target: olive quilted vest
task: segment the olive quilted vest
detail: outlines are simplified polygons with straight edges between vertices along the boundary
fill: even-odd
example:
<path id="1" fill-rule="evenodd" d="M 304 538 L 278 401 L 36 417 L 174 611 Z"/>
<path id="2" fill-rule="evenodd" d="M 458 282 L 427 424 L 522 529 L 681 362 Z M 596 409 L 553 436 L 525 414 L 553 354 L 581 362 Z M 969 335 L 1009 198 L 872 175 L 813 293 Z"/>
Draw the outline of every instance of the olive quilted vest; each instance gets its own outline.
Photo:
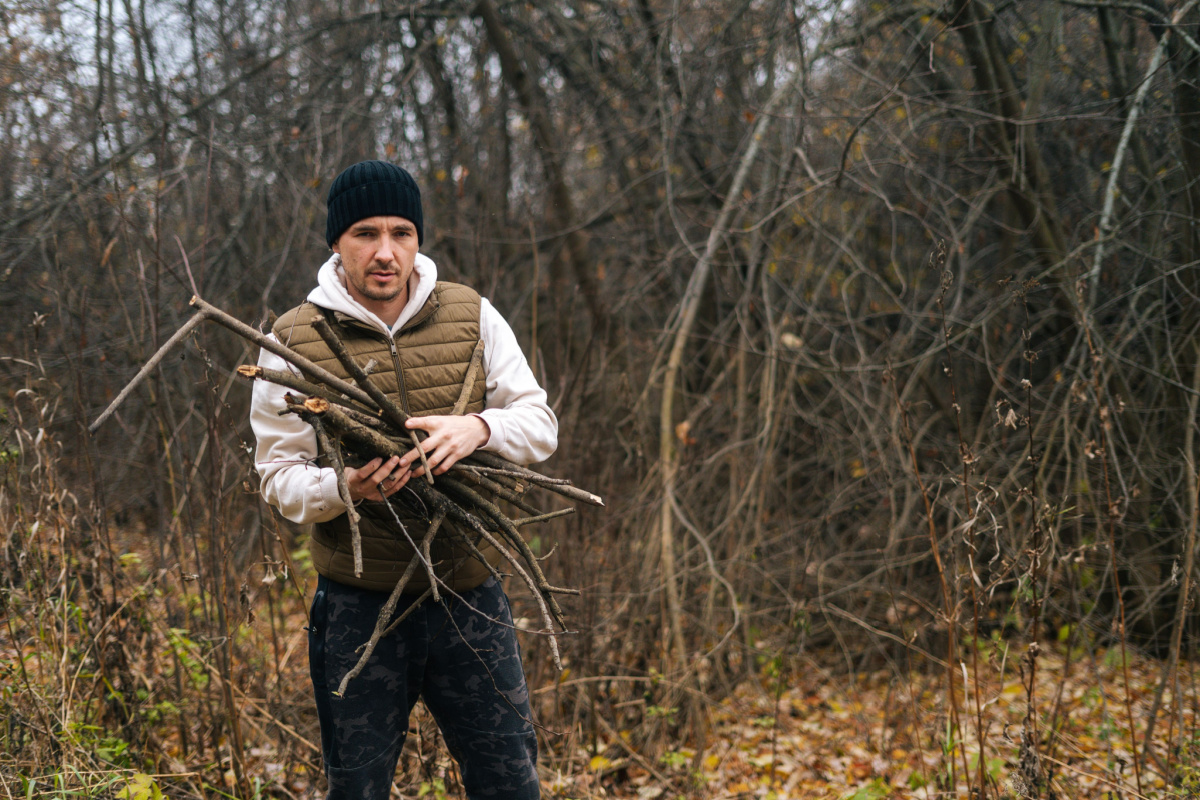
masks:
<path id="1" fill-rule="evenodd" d="M 318 315 L 324 315 L 355 360 L 365 368 L 371 366 L 368 378 L 411 416 L 449 414 L 458 400 L 473 351 L 480 337 L 480 296 L 467 286 L 439 281 L 426 304 L 394 337 L 349 316 L 319 308 L 307 302 L 279 317 L 271 329 L 280 341 L 341 378 L 353 381 L 311 324 Z M 391 591 L 414 555 L 413 542 L 419 542 L 427 530 L 429 519 L 411 492 L 400 490 L 390 504 L 403 525 L 402 531 L 384 502 L 359 503 L 363 558 L 363 575 L 354 575 L 350 530 L 346 513 L 314 527 L 310 549 L 317 572 L 342 583 L 370 590 Z M 474 588 L 491 574 L 446 532 L 437 536 L 430 552 L 438 573 L 456 592 Z M 485 380 L 477 379 L 466 412 L 478 412 L 484 409 Z M 418 568 L 406 588 L 406 593 L 420 593 L 429 587 L 426 571 Z M 500 557 L 490 546 L 479 547 L 493 565 L 500 563 Z M 328 466 L 322 453 L 322 466 Z"/>

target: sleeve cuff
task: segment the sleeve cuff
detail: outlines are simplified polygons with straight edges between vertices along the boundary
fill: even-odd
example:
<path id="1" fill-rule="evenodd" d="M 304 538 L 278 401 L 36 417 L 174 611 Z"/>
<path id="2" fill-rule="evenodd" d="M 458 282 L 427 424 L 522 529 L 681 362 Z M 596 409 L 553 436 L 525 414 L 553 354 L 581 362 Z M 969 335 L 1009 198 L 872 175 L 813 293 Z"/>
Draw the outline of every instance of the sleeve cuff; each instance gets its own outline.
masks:
<path id="1" fill-rule="evenodd" d="M 478 449 L 494 452 L 500 450 L 503 445 L 505 440 L 502 430 L 502 422 L 494 415 L 489 415 L 486 408 L 483 412 L 470 414 L 481 419 L 488 428 L 489 432 L 489 437 L 486 443 Z"/>
<path id="2" fill-rule="evenodd" d="M 330 468 L 321 470 L 321 476 L 318 486 L 318 509 L 323 519 L 329 519 L 345 511 L 346 507 L 339 494 L 337 483 L 337 476 L 334 470 Z"/>

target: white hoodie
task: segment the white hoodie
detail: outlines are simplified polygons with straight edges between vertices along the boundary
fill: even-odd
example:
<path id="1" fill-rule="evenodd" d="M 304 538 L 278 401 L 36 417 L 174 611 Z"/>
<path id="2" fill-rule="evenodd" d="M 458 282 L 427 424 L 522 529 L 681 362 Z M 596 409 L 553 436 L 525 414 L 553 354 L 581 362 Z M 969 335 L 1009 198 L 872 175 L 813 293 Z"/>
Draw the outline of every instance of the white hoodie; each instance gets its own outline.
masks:
<path id="1" fill-rule="evenodd" d="M 315 466 L 318 447 L 313 429 L 294 414 L 283 414 L 285 388 L 263 381 L 254 382 L 250 419 L 257 442 L 255 458 L 263 497 L 288 519 L 301 524 L 327 521 L 346 511 L 339 495 L 334 470 Z M 537 382 L 509 325 L 488 300 L 482 299 L 480 321 L 481 337 L 485 343 L 483 370 L 486 382 L 485 409 L 477 415 L 490 427 L 490 439 L 481 449 L 494 452 L 518 464 L 530 464 L 546 460 L 557 448 L 557 419 L 547 404 L 547 395 Z M 310 302 L 331 310 L 344 313 L 394 336 L 428 300 L 437 280 L 436 267 L 430 258 L 418 253 L 409 285 L 409 301 L 392 327 L 354 300 L 346 289 L 340 258 L 336 253 L 318 271 L 318 286 L 307 296 Z M 264 368 L 298 371 L 278 356 L 262 350 L 257 363 Z"/>

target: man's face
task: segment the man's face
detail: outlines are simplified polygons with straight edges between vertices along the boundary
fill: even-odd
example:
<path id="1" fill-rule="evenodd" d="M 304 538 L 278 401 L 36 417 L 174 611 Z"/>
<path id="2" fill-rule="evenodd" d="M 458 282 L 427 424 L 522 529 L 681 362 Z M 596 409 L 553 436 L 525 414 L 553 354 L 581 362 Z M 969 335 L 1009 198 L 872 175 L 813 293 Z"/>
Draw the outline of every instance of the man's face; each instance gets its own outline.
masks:
<path id="1" fill-rule="evenodd" d="M 340 254 L 347 281 L 347 289 L 355 300 L 373 312 L 386 311 L 395 306 L 397 317 L 407 299 L 407 285 L 414 268 L 419 245 L 416 228 L 408 219 L 394 216 L 377 216 L 359 220 L 348 228 L 333 245 L 334 252 Z"/>

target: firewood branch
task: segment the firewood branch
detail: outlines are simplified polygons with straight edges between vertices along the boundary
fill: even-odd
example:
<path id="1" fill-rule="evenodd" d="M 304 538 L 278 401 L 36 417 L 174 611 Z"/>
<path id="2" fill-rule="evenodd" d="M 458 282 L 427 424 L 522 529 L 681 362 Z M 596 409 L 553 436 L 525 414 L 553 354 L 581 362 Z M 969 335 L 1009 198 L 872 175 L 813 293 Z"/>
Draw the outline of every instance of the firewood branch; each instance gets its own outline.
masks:
<path id="1" fill-rule="evenodd" d="M 336 474 L 339 493 L 347 507 L 356 577 L 363 574 L 362 536 L 345 472 L 347 458 L 369 460 L 405 455 L 413 443 L 420 453 L 427 481 L 410 481 L 406 487 L 431 521 L 420 543 L 408 538 L 414 554 L 381 611 L 374 630 L 354 668 L 341 679 L 338 694 L 362 671 L 380 641 L 429 596 L 440 601 L 439 586 L 449 589 L 444 577 L 468 559 L 477 559 L 496 580 L 504 578 L 496 564 L 506 564 L 530 592 L 538 608 L 556 668 L 563 669 L 555 635 L 566 630 L 565 617 L 554 595 L 579 595 L 578 590 L 550 585 L 538 559 L 518 529 L 574 513 L 574 507 L 543 513 L 527 500 L 527 492 L 536 487 L 588 505 L 604 506 L 602 499 L 561 479 L 547 477 L 493 453 L 477 451 L 459 461 L 435 483 L 416 435 L 405 426 L 410 416 L 368 378 L 366 369 L 357 364 L 326 319 L 318 316 L 313 326 L 354 381 L 344 380 L 274 339 L 195 296 L 190 303 L 198 310 L 149 359 L 88 430 L 95 432 L 165 357 L 203 321 L 213 321 L 294 366 L 299 373 L 246 365 L 235 370 L 244 379 L 266 381 L 287 389 L 283 414 L 296 414 L 313 428 L 321 451 Z M 474 348 L 453 413 L 464 415 L 482 370 L 485 345 L 481 340 Z M 424 566 L 431 586 L 393 620 L 398 602 L 417 570 Z M 432 563 L 431 547 L 435 537 L 442 537 L 458 551 L 454 563 Z M 408 534 L 392 504 L 398 500 L 382 495 L 381 499 L 404 534 Z M 528 516 L 510 519 L 498 503 L 505 500 Z M 497 553 L 490 561 L 481 548 L 489 547 Z"/>

